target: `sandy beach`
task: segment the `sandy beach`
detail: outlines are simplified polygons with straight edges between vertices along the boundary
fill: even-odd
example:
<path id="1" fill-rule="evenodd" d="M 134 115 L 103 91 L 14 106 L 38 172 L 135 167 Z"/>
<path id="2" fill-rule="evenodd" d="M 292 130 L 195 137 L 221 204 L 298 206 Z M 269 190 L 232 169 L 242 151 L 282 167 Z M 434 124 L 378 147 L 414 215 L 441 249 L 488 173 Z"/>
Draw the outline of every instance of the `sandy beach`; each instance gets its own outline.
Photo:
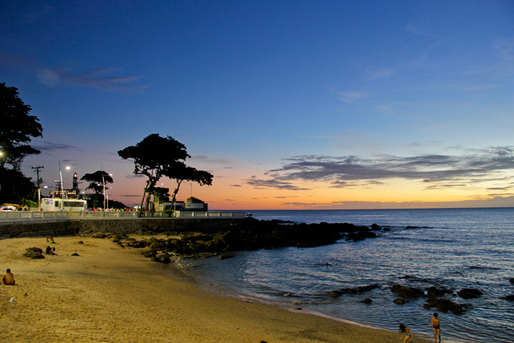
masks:
<path id="1" fill-rule="evenodd" d="M 142 249 L 122 248 L 107 239 L 80 237 L 56 237 L 56 256 L 45 255 L 45 259 L 32 259 L 22 256 L 28 247 L 38 247 L 44 250 L 48 245 L 44 237 L 6 239 L 0 240 L 0 265 L 2 275 L 8 267 L 14 273 L 16 286 L 0 285 L 0 327 L 2 340 L 14 342 L 248 342 L 256 343 L 295 342 L 399 342 L 399 333 L 357 326 L 303 313 L 299 310 L 288 311 L 277 307 L 231 298 L 215 296 L 196 287 L 195 283 L 175 270 L 175 266 L 158 264 L 140 255 Z M 408 342 L 431 342 L 415 336 Z"/>

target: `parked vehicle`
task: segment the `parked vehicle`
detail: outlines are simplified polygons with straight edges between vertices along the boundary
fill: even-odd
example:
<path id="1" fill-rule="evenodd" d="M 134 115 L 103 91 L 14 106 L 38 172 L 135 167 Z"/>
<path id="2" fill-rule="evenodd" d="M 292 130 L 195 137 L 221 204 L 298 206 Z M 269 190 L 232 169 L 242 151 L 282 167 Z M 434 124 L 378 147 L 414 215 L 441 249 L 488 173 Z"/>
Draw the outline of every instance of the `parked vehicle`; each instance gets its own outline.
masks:
<path id="1" fill-rule="evenodd" d="M 87 200 L 71 199 L 49 198 L 43 198 L 41 202 L 41 209 L 44 211 L 86 211 L 87 207 Z"/>
<path id="2" fill-rule="evenodd" d="M 0 207 L 0 211 L 16 211 L 19 206 L 20 205 L 10 204 L 4 204 Z"/>

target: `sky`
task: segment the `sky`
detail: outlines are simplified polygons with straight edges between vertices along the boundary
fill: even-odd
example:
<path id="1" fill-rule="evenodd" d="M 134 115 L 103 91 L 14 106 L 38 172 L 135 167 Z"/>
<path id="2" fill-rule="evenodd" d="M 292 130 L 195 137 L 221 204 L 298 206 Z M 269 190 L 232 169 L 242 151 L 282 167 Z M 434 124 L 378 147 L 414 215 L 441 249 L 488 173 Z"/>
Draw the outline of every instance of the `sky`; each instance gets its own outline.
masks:
<path id="1" fill-rule="evenodd" d="M 43 185 L 53 189 L 58 178 L 60 160 L 65 188 L 71 188 L 72 173 L 84 174 L 102 170 L 114 175 L 108 198 L 131 206 L 140 202 L 146 179 L 133 175 L 134 163 L 120 158 L 116 151 L 136 144 L 152 133 L 173 137 L 185 145 L 191 158 L 185 164 L 214 174 L 213 185 L 182 184 L 179 201 L 193 196 L 207 202 L 211 210 L 266 209 L 366 209 L 480 207 L 514 207 L 514 1 L 478 1 L 300 1 L 96 1 L 19 1 L 0 1 L 0 82 L 18 89 L 19 95 L 43 126 L 43 136 L 30 142 L 42 154 L 25 158 L 22 171 L 35 180 L 34 166 L 42 166 Z M 162 178 L 157 185 L 174 189 L 174 181 Z"/>

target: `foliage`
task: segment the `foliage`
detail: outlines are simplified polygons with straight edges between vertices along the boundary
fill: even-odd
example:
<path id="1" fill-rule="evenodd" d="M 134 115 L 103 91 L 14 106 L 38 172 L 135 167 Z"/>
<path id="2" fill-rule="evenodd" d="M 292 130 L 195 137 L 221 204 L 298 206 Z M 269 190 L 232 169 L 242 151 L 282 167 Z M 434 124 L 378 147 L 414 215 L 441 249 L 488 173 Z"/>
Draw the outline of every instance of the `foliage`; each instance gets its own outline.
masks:
<path id="1" fill-rule="evenodd" d="M 142 208 L 146 196 L 146 208 L 148 209 L 150 200 L 148 195 L 153 191 L 158 180 L 162 177 L 164 170 L 171 168 L 178 165 L 183 164 L 186 158 L 190 157 L 187 153 L 186 148 L 183 144 L 177 141 L 170 136 L 165 138 L 161 137 L 157 134 L 151 134 L 134 146 L 125 147 L 125 149 L 118 151 L 118 155 L 124 159 L 131 159 L 134 163 L 134 174 L 139 175 L 144 175 L 148 178 L 141 203 Z"/>
<path id="2" fill-rule="evenodd" d="M 0 191 L 0 204 L 5 203 L 12 203 L 25 204 L 26 200 L 37 201 L 37 189 L 31 179 L 23 175 L 20 171 L 12 169 L 7 169 L 0 166 L 0 180 L 2 180 Z"/>
<path id="3" fill-rule="evenodd" d="M 169 197 L 167 193 L 168 189 L 164 195 L 155 185 L 160 178 L 164 176 L 177 181 L 177 187 L 173 193 L 173 202 L 175 201 L 180 185 L 184 181 L 190 181 L 199 183 L 201 185 L 211 185 L 212 181 L 213 175 L 205 171 L 201 171 L 186 165 L 185 160 L 190 157 L 187 152 L 186 147 L 181 143 L 169 136 L 165 138 L 161 137 L 157 134 L 151 134 L 134 146 L 130 146 L 122 150 L 118 151 L 119 156 L 125 159 L 130 159 L 134 161 L 134 174 L 144 175 L 148 177 L 141 205 L 142 208 L 146 196 L 146 208 L 149 208 L 150 195 L 164 196 Z"/>
<path id="4" fill-rule="evenodd" d="M 197 182 L 200 186 L 205 185 L 212 185 L 213 175 L 206 171 L 198 170 L 195 168 L 184 165 L 180 165 L 173 168 L 165 168 L 163 175 L 167 177 L 176 181 L 177 185 L 173 193 L 172 199 L 172 203 L 175 203 L 178 192 L 183 181 Z"/>
<path id="5" fill-rule="evenodd" d="M 23 159 L 28 155 L 41 153 L 26 143 L 31 142 L 31 137 L 42 137 L 42 133 L 43 129 L 37 117 L 28 114 L 32 110 L 30 106 L 25 104 L 18 96 L 17 88 L 13 87 L 7 87 L 4 83 L 0 83 L 0 148 L 2 155 L 0 158 L 0 167 L 5 167 L 6 164 L 11 166 L 15 170 L 19 170 Z"/>
<path id="6" fill-rule="evenodd" d="M 113 183 L 113 179 L 107 172 L 99 170 L 93 173 L 87 173 L 80 179 L 90 183 L 87 188 L 86 186 L 86 190 L 93 190 L 96 194 L 100 194 L 104 192 L 104 186 L 110 183 Z"/>
<path id="7" fill-rule="evenodd" d="M 32 137 L 42 137 L 42 127 L 37 117 L 29 115 L 31 107 L 25 104 L 18 96 L 17 88 L 13 87 L 7 87 L 4 83 L 0 83 L 0 203 L 9 202 L 24 204 L 28 201 L 37 199 L 37 195 L 36 188 L 31 179 L 23 175 L 20 170 L 21 164 L 25 157 L 32 154 L 40 154 L 39 150 L 35 149 L 29 145 Z"/>

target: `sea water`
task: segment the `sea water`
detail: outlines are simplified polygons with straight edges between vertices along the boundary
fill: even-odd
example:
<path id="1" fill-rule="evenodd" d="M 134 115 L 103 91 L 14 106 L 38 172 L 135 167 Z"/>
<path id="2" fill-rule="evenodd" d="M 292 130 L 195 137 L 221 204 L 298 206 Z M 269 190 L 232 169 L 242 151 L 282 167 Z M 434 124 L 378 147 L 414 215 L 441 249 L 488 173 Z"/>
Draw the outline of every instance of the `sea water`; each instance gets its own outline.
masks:
<path id="1" fill-rule="evenodd" d="M 500 298 L 514 294 L 514 285 L 509 280 L 514 277 L 514 208 L 489 208 L 485 209 L 447 209 L 300 211 L 252 211 L 255 218 L 261 220 L 278 219 L 301 223 L 344 222 L 369 226 L 374 223 L 391 230 L 380 232 L 380 237 L 357 242 L 342 240 L 335 244 L 312 248 L 286 248 L 238 252 L 234 258 L 223 260 L 215 258 L 180 261 L 179 266 L 206 288 L 224 295 L 234 295 L 280 306 L 295 311 L 307 312 L 393 331 L 402 323 L 413 329 L 415 334 L 433 337 L 430 320 L 436 309 L 423 309 L 426 298 L 410 299 L 405 305 L 397 305 L 392 301 L 399 296 L 390 291 L 392 285 L 397 284 L 424 289 L 432 286 L 448 288 L 455 292 L 448 296 L 456 303 L 470 305 L 465 314 L 439 313 L 444 342 L 514 342 L 514 302 Z M 328 291 L 379 283 L 378 288 L 360 295 L 345 294 L 336 298 L 329 296 Z M 455 294 L 462 288 L 476 288 L 484 294 L 477 299 L 462 299 Z M 371 304 L 362 303 L 365 298 L 373 299 Z"/>

